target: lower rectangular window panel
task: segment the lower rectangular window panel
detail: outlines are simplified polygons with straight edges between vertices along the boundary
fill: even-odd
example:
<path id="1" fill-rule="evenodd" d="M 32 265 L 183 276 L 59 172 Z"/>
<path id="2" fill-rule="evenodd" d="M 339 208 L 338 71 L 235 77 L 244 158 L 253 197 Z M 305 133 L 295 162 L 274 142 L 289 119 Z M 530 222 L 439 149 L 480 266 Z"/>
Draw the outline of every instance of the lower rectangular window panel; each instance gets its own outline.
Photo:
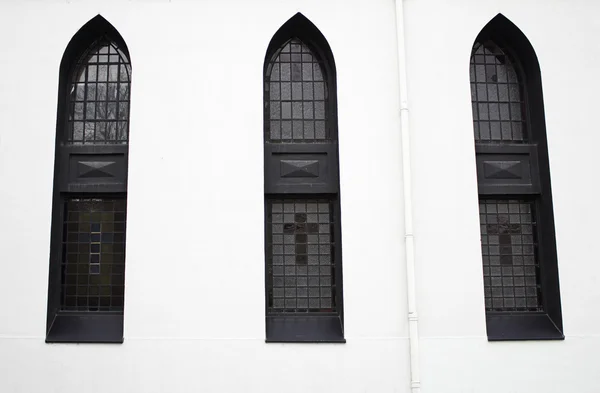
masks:
<path id="1" fill-rule="evenodd" d="M 61 264 L 62 280 L 61 311 L 83 311 L 88 312 L 105 311 L 123 312 L 125 252 L 125 199 L 78 199 L 66 200 L 63 235 L 63 252 Z"/>
<path id="2" fill-rule="evenodd" d="M 304 341 L 313 342 L 325 341 L 338 342 L 343 341 L 343 333 L 337 281 L 339 277 L 336 256 L 336 237 L 335 202 L 328 199 L 310 199 L 270 199 L 267 204 L 267 341 L 298 342 Z"/>
<path id="3" fill-rule="evenodd" d="M 48 331 L 47 342 L 122 342 L 124 294 L 126 198 L 87 198 L 66 198 L 63 202 L 62 219 L 61 250 L 53 254 L 60 258 L 60 294 Z"/>
<path id="4" fill-rule="evenodd" d="M 481 198 L 479 203 L 486 315 L 488 340 L 502 340 L 558 339 L 563 338 L 562 332 L 553 322 L 545 307 L 543 293 L 543 284 L 540 259 L 539 225 L 535 199 L 518 199 L 513 197 L 504 199 L 496 198 Z"/>
<path id="5" fill-rule="evenodd" d="M 534 204 L 530 201 L 511 199 L 504 200 L 492 199 L 482 199 L 480 203 L 480 216 L 485 296 L 486 311 L 542 311 L 541 298 L 539 282 L 539 267 L 537 253 L 537 243 L 535 238 L 536 224 L 534 217 Z"/>

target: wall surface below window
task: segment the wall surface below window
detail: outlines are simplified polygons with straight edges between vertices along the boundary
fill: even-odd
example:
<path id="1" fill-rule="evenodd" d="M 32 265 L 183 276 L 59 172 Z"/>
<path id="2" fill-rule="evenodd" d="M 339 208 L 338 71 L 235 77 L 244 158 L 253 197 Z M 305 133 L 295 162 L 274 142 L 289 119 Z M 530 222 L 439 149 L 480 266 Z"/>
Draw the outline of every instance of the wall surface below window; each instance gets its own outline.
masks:
<path id="1" fill-rule="evenodd" d="M 398 75 L 395 9 L 392 0 L 206 1 L 5 1 L 0 3 L 0 195 L 0 391 L 5 392 L 322 392 L 410 392 Z M 597 193 L 595 151 L 600 139 L 595 131 L 600 49 L 592 38 L 600 34 L 596 19 L 600 6 L 591 1 L 407 0 L 405 6 L 409 112 L 410 119 L 422 393 L 597 392 L 600 381 L 595 358 L 600 349 L 600 317 L 594 312 L 600 302 L 600 266 L 595 260 L 596 223 L 600 218 L 591 201 Z M 263 61 L 269 41 L 279 27 L 299 11 L 318 27 L 332 47 L 337 69 L 344 292 L 345 344 L 265 344 L 263 129 Z M 67 44 L 80 27 L 99 13 L 114 26 L 127 42 L 132 66 L 124 334 L 124 344 L 45 344 L 51 215 L 59 64 Z M 468 68 L 472 43 L 483 26 L 500 12 L 518 26 L 530 40 L 538 56 L 542 74 L 553 195 L 565 341 L 489 343 L 486 337 L 475 162 Z"/>

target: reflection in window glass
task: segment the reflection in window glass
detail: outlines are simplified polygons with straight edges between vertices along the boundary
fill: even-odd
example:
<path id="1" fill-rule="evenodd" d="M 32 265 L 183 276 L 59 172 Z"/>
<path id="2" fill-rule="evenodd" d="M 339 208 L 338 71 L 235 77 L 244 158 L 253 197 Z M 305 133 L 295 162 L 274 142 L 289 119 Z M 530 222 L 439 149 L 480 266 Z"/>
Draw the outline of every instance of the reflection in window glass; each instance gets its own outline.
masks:
<path id="1" fill-rule="evenodd" d="M 101 39 L 90 48 L 78 63 L 71 79 L 69 93 L 68 142 L 74 144 L 124 144 L 128 141 L 130 78 L 131 69 L 129 61 L 123 52 L 112 42 L 107 39 Z"/>

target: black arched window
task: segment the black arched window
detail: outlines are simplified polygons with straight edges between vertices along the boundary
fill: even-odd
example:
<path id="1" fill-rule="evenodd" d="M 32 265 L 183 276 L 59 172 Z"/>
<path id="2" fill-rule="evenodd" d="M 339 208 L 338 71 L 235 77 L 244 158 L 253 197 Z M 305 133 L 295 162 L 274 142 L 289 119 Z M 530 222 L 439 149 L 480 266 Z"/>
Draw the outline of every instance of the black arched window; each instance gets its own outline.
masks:
<path id="1" fill-rule="evenodd" d="M 121 36 L 103 17 L 97 16 L 85 25 L 71 40 L 61 62 L 55 163 L 49 287 L 47 342 L 122 342 L 123 333 L 126 204 L 131 68 L 127 48 Z"/>
<path id="2" fill-rule="evenodd" d="M 486 316 L 489 340 L 516 339 L 548 339 L 563 338 L 551 190 L 540 71 L 534 50 L 522 32 L 501 14 L 484 27 L 475 42 L 470 60 L 470 74 L 476 151 Z"/>
<path id="3" fill-rule="evenodd" d="M 273 38 L 267 51 L 264 70 L 264 108 L 266 243 L 266 329 L 267 341 L 281 342 L 316 341 L 343 342 L 341 244 L 336 105 L 335 66 L 329 45 L 317 28 L 301 14 L 297 14 L 282 26 Z"/>

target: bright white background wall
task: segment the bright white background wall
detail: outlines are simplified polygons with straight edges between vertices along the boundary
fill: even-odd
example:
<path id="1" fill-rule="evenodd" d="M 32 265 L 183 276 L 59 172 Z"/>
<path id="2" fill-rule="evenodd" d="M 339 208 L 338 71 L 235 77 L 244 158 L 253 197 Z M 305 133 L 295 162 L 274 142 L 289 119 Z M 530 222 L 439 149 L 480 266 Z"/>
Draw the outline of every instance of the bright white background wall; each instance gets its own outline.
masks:
<path id="1" fill-rule="evenodd" d="M 0 131 L 0 392 L 17 392 L 405 392 L 408 388 L 408 357 L 403 265 L 401 177 L 394 7 L 391 1 L 173 1 L 119 2 L 75 1 L 2 1 L 0 9 Z M 262 74 L 265 52 L 272 36 L 283 23 L 299 11 L 315 23 L 329 41 L 337 63 L 338 79 L 345 305 L 346 344 L 265 344 L 264 319 L 263 94 Z M 115 26 L 127 42 L 133 66 L 126 273 L 125 342 L 121 345 L 45 344 L 47 288 L 58 69 L 64 49 L 80 27 L 99 13 Z"/>
<path id="2" fill-rule="evenodd" d="M 0 1 L 0 261 L 0 392 L 231 392 L 409 392 L 403 237 L 402 192 L 394 8 L 393 0 L 131 1 L 12 1 Z M 414 213 L 421 343 L 421 380 L 424 393 L 597 392 L 600 388 L 596 357 L 600 349 L 599 266 L 593 253 L 600 213 L 592 208 L 598 188 L 595 184 L 596 112 L 600 47 L 593 46 L 600 29 L 596 19 L 600 6 L 591 1 L 443 0 L 405 0 L 414 193 Z M 264 344 L 264 281 L 262 112 L 262 69 L 266 48 L 274 32 L 298 10 L 315 23 L 328 40 L 337 59 L 346 345 Z M 100 12 L 127 41 L 133 68 L 127 245 L 125 343 L 121 345 L 44 344 L 58 70 L 63 51 L 76 30 Z M 468 65 L 472 43 L 480 29 L 500 11 L 522 29 L 537 51 L 542 71 L 556 226 L 565 341 L 492 343 L 486 341 Z"/>
<path id="3" fill-rule="evenodd" d="M 415 228 L 423 392 L 483 392 L 487 393 L 554 392 L 600 392 L 597 354 L 600 350 L 599 287 L 600 268 L 596 250 L 600 212 L 593 206 L 600 187 L 594 182 L 598 177 L 597 149 L 600 139 L 597 133 L 600 47 L 597 43 L 600 27 L 597 19 L 600 3 L 592 1 L 534 1 L 512 0 L 480 1 L 406 0 L 407 50 L 415 209 Z M 484 304 L 478 221 L 476 173 L 468 71 L 470 52 L 475 38 L 484 25 L 500 12 L 516 24 L 529 39 L 537 53 L 541 68 L 551 171 L 565 340 L 550 342 L 487 342 L 485 336 Z"/>

